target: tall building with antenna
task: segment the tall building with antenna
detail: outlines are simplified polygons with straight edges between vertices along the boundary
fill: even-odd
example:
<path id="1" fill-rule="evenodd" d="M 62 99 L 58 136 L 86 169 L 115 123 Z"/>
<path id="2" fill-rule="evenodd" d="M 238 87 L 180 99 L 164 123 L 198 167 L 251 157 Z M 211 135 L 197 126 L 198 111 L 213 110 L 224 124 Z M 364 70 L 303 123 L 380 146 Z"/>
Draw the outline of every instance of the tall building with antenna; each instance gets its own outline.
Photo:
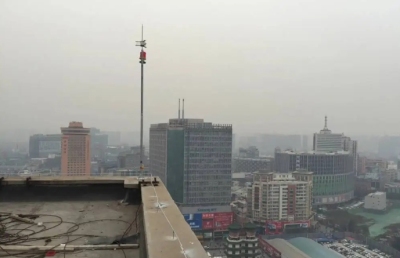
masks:
<path id="1" fill-rule="evenodd" d="M 323 129 L 318 133 L 314 133 L 313 146 L 313 150 L 317 152 L 335 152 L 343 150 L 343 140 L 344 134 L 332 133 L 332 131 L 328 129 L 327 124 L 327 116 L 325 116 L 325 125 Z"/>
<path id="2" fill-rule="evenodd" d="M 313 146 L 313 150 L 320 153 L 327 152 L 331 152 L 346 151 L 350 153 L 353 157 L 353 168 L 354 172 L 358 172 L 358 145 L 357 141 L 353 140 L 349 137 L 348 137 L 343 134 L 332 133 L 328 128 L 327 123 L 327 116 L 325 116 L 325 125 L 323 129 L 318 133 L 314 133 Z"/>
<path id="3" fill-rule="evenodd" d="M 182 100 L 182 114 L 178 113 L 178 118 L 170 119 L 168 123 L 152 124 L 150 128 L 150 173 L 155 176 L 159 176 L 166 186 L 172 197 L 184 214 L 200 213 L 205 212 L 230 212 L 231 188 L 232 144 L 232 125 L 224 124 L 213 124 L 202 119 L 191 119 L 185 118 L 184 109 L 184 100 Z M 180 111 L 180 101 L 178 110 Z"/>

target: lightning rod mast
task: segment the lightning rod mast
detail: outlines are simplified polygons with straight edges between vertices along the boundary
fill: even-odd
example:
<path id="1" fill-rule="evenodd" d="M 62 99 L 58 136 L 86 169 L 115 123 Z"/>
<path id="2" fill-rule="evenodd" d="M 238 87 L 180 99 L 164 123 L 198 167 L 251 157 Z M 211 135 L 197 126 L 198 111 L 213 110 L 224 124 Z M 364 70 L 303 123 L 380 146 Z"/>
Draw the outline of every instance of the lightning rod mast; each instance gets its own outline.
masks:
<path id="1" fill-rule="evenodd" d="M 146 48 L 146 40 L 143 39 L 143 24 L 142 26 L 142 31 L 141 35 L 142 37 L 140 41 L 136 41 L 136 46 L 142 47 L 141 48 L 140 57 L 141 71 L 141 112 L 140 131 L 140 170 L 142 173 L 144 169 L 143 158 L 143 92 L 144 86 L 143 88 L 144 76 L 144 65 L 146 62 L 146 53 L 143 48 Z"/>

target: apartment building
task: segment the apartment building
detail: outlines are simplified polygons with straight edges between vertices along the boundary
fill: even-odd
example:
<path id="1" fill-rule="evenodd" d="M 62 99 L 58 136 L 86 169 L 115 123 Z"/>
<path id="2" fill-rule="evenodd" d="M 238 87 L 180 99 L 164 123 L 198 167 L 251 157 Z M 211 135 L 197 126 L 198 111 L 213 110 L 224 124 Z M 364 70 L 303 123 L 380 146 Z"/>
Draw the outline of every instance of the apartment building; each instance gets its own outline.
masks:
<path id="1" fill-rule="evenodd" d="M 90 128 L 84 128 L 82 122 L 70 122 L 68 127 L 62 127 L 61 130 L 62 134 L 61 147 L 62 152 L 61 155 L 61 174 L 67 176 L 89 176 L 91 173 L 91 169 Z"/>
<path id="2" fill-rule="evenodd" d="M 262 172 L 254 173 L 253 185 L 248 190 L 248 214 L 255 221 L 262 223 L 266 222 L 267 220 L 278 221 L 298 221 L 307 220 L 311 217 L 313 178 L 313 173 L 305 171 L 297 171 L 290 173 Z"/>

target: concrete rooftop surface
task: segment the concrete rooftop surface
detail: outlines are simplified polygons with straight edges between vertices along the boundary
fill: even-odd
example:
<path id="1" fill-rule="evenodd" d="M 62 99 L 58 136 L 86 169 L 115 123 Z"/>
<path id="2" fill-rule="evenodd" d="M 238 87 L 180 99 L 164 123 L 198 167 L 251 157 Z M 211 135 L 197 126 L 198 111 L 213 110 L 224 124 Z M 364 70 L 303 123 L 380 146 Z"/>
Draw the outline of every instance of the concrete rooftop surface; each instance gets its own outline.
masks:
<path id="1" fill-rule="evenodd" d="M 188 225 L 163 184 L 158 178 L 116 177 L 33 177 L 31 178 L 0 178 L 0 257 L 45 257 L 46 253 L 50 257 L 130 257 L 150 258 L 166 257 L 185 257 L 189 258 L 208 257 L 206 252 Z"/>

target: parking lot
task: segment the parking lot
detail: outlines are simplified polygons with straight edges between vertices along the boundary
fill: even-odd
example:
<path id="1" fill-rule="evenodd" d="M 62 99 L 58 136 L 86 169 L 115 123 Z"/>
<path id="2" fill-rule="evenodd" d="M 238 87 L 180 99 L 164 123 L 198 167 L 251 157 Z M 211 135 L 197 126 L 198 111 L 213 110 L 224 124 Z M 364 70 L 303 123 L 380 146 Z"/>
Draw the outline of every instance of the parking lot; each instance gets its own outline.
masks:
<path id="1" fill-rule="evenodd" d="M 376 249 L 371 250 L 367 248 L 367 246 L 359 244 L 349 242 L 348 240 L 341 240 L 338 242 L 322 244 L 326 247 L 338 253 L 347 258 L 398 258 L 384 253 Z M 223 258 L 227 256 L 224 253 L 224 242 L 221 240 L 214 241 L 204 241 L 203 244 L 205 250 L 209 253 L 210 257 L 219 258 Z M 266 253 L 262 253 L 263 257 L 268 257 Z"/>
<path id="2" fill-rule="evenodd" d="M 392 258 L 392 256 L 384 253 L 376 249 L 372 250 L 368 250 L 367 246 L 348 242 L 347 240 L 342 240 L 341 242 L 329 243 L 323 245 L 335 251 L 348 258 Z"/>

